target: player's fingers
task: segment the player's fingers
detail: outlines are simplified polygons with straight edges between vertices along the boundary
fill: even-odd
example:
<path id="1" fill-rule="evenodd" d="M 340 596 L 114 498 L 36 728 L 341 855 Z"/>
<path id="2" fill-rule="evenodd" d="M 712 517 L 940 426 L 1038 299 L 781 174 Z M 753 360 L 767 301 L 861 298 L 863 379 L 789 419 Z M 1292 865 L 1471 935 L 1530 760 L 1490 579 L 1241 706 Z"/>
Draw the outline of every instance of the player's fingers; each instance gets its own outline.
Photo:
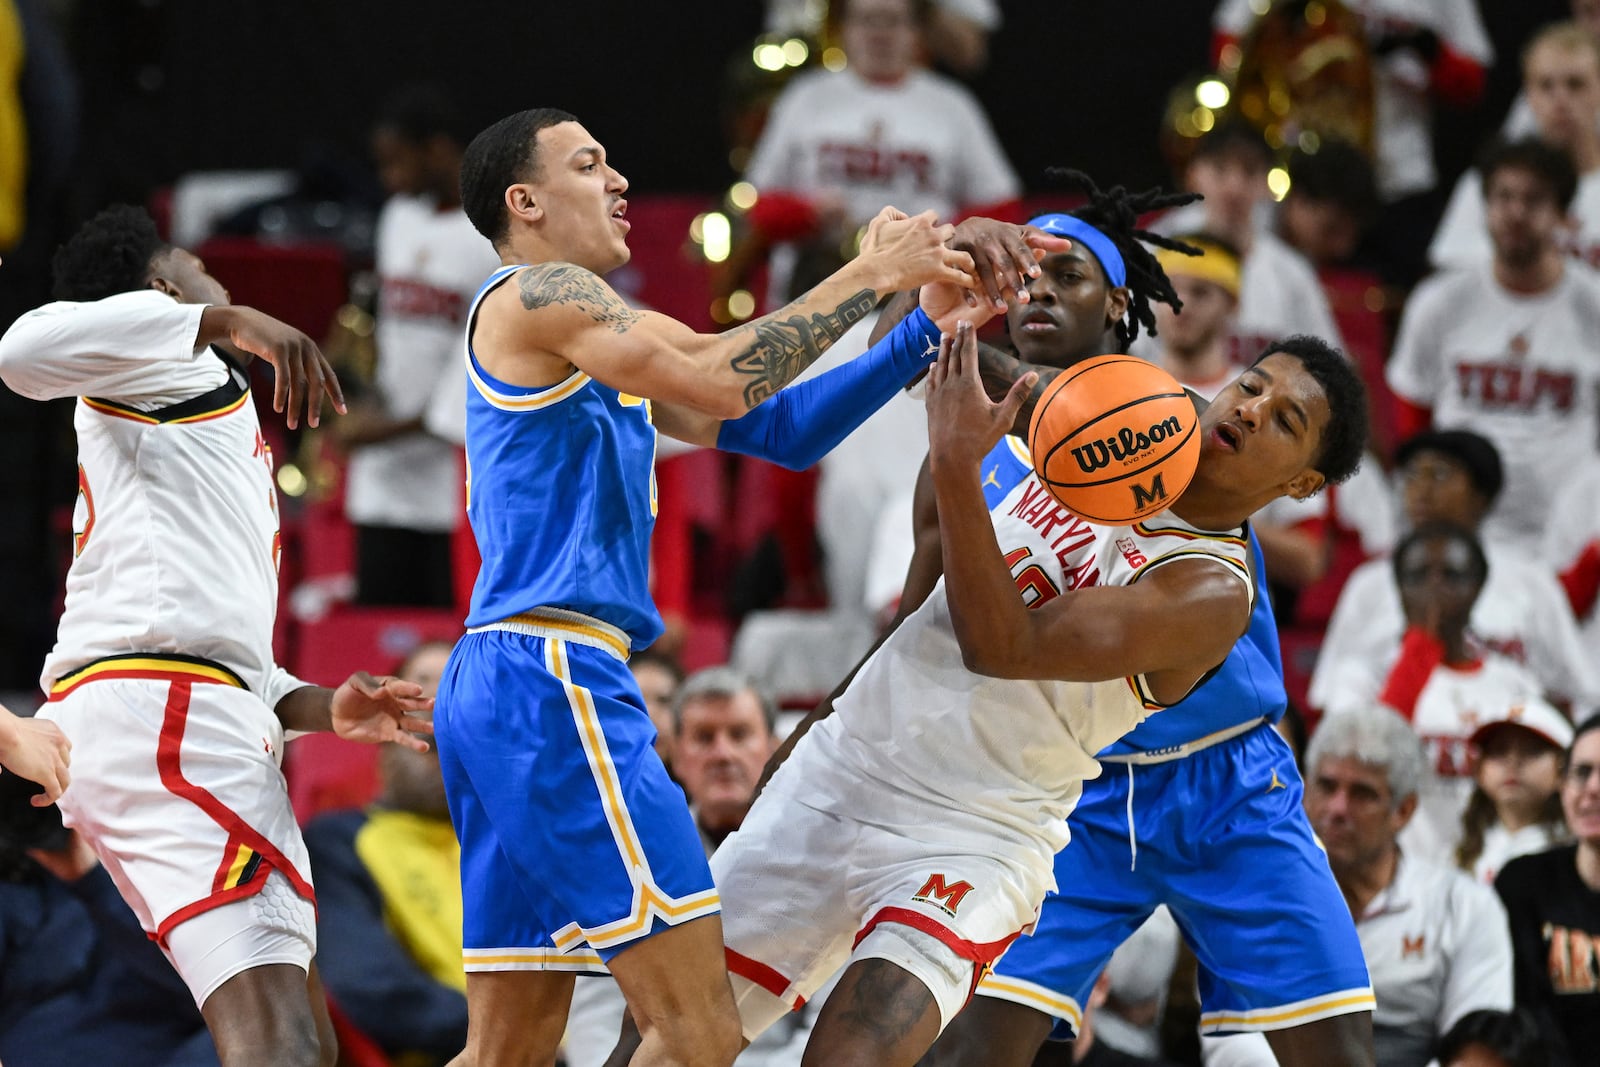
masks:
<path id="1" fill-rule="evenodd" d="M 313 354 L 309 354 L 305 360 L 306 372 L 305 418 L 307 426 L 314 428 L 319 424 L 323 389 L 323 373 L 321 363 Z"/>
<path id="2" fill-rule="evenodd" d="M 945 248 L 941 254 L 943 264 L 963 272 L 969 278 L 969 285 L 977 281 L 978 273 L 974 258 L 969 252 Z"/>
<path id="3" fill-rule="evenodd" d="M 434 733 L 434 726 L 431 718 L 426 718 L 415 715 L 405 715 L 400 720 L 400 725 L 404 730 L 429 734 Z"/>
<path id="4" fill-rule="evenodd" d="M 427 741 L 416 737 L 402 729 L 393 739 L 395 743 L 419 753 L 425 753 L 429 751 L 431 746 Z"/>
<path id="5" fill-rule="evenodd" d="M 964 270 L 948 264 L 941 264 L 937 269 L 937 275 L 930 281 L 935 282 L 945 282 L 963 289 L 973 289 L 978 285 L 975 271 Z"/>
<path id="6" fill-rule="evenodd" d="M 328 397 L 332 400 L 335 410 L 342 414 L 346 413 L 346 405 L 341 385 L 331 364 L 318 348 L 316 353 L 323 376 L 323 387 Z"/>
<path id="7" fill-rule="evenodd" d="M 1044 255 L 1069 251 L 1073 246 L 1070 240 L 1055 234 L 1051 234 L 1032 226 L 1022 226 L 1021 231 L 1022 240 L 1033 251 L 1036 261 Z"/>
<path id="8" fill-rule="evenodd" d="M 978 381 L 976 338 L 976 331 L 970 321 L 963 320 L 958 324 L 955 348 L 960 372 L 974 382 Z"/>
<path id="9" fill-rule="evenodd" d="M 351 674 L 345 683 L 358 693 L 366 697 L 374 697 L 378 695 L 381 689 L 381 682 L 365 671 L 358 671 Z"/>
<path id="10" fill-rule="evenodd" d="M 287 361 L 282 353 L 277 353 L 269 359 L 273 366 L 274 376 L 273 399 L 273 410 L 278 413 L 283 413 L 288 394 L 288 383 L 289 377 L 286 365 Z"/>
<path id="11" fill-rule="evenodd" d="M 953 236 L 955 232 L 955 225 L 947 224 L 938 225 L 934 227 L 934 235 L 941 243 L 949 241 Z"/>
<path id="12" fill-rule="evenodd" d="M 1017 414 L 1039 377 L 1037 373 L 1029 371 L 1014 383 L 998 407 L 997 418 L 1002 424 L 1008 425 L 1015 422 Z"/>
<path id="13" fill-rule="evenodd" d="M 420 685 L 414 682 L 404 680 L 391 676 L 387 676 L 382 679 L 383 686 L 392 695 L 403 698 L 416 698 L 423 699 L 424 691 Z"/>

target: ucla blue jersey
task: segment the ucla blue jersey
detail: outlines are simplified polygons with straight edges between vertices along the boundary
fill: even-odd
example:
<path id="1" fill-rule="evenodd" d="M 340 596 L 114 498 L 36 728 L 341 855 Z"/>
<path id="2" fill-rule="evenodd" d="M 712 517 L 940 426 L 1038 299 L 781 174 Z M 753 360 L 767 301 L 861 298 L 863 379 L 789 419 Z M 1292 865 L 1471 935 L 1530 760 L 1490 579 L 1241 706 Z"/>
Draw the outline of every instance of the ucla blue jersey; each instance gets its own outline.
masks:
<path id="1" fill-rule="evenodd" d="M 1099 754 L 1120 755 L 1142 752 L 1156 752 L 1181 745 L 1255 719 L 1277 720 L 1285 711 L 1287 699 L 1283 684 L 1278 634 L 1268 596 L 1258 594 L 1246 634 L 1236 643 L 1221 667 L 1185 700 L 1143 720 L 1135 729 Z M 1017 437 L 1006 435 L 982 464 L 982 486 L 989 508 L 994 509 L 1033 467 L 1027 448 Z M 1259 544 L 1252 530 L 1249 535 L 1258 576 L 1265 571 Z"/>
<path id="2" fill-rule="evenodd" d="M 618 393 L 578 369 L 557 385 L 534 389 L 510 385 L 491 377 L 478 362 L 471 343 L 476 314 L 485 296 L 520 267 L 508 266 L 491 275 L 475 298 L 468 319 L 466 437 L 469 519 L 483 560 L 466 625 L 473 627 L 499 622 L 536 609 L 568 611 L 602 621 L 624 632 L 633 648 L 649 646 L 664 628 L 647 589 L 648 557 L 656 507 L 654 468 L 656 440 L 649 400 Z"/>

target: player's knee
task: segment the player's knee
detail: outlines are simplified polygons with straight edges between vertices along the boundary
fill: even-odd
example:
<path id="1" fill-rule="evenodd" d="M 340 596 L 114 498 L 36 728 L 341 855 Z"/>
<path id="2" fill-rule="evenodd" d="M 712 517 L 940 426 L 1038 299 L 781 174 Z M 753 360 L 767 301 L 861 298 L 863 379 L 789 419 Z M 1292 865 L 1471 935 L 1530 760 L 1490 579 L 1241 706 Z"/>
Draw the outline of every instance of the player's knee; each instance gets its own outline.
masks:
<path id="1" fill-rule="evenodd" d="M 743 1047 L 743 1037 L 738 1015 L 730 1010 L 718 1009 L 707 1013 L 669 1016 L 654 1023 L 650 1028 L 669 1062 L 703 1064 L 713 1067 L 725 1067 L 733 1062 Z"/>
<path id="2" fill-rule="evenodd" d="M 219 1025 L 211 1028 L 222 1067 L 332 1067 L 337 1058 L 337 1046 L 327 1047 L 319 1039 L 314 1021 L 308 1016 L 302 1018 L 279 1016 L 262 1025 Z"/>

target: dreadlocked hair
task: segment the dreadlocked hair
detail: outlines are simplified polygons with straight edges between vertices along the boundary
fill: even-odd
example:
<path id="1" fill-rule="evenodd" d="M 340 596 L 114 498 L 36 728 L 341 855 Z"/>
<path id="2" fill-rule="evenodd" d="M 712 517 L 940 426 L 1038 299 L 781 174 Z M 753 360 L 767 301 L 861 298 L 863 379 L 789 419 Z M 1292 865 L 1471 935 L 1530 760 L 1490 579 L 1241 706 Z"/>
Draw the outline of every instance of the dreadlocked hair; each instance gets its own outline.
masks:
<path id="1" fill-rule="evenodd" d="M 1139 218 L 1148 212 L 1184 205 L 1201 198 L 1196 193 L 1169 193 L 1157 187 L 1131 194 L 1121 184 L 1104 191 L 1086 173 L 1066 168 L 1048 168 L 1047 175 L 1086 195 L 1088 203 L 1067 212 L 1104 233 L 1114 244 L 1124 261 L 1131 298 L 1128 317 L 1114 325 L 1118 341 L 1125 349 L 1130 346 L 1143 326 L 1147 334 L 1155 337 L 1157 330 L 1152 301 L 1165 303 L 1177 311 L 1183 306 L 1167 275 L 1146 244 L 1190 255 L 1202 255 L 1201 248 L 1138 227 Z"/>

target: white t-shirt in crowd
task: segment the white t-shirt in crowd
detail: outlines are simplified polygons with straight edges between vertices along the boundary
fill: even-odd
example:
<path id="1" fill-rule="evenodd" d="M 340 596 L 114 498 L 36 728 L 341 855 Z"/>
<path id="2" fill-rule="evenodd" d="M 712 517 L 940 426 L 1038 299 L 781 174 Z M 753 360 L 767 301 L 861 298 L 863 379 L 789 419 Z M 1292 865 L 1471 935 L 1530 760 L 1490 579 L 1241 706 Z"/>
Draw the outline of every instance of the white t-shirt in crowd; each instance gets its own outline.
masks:
<path id="1" fill-rule="evenodd" d="M 1437 181 L 1432 145 L 1432 103 L 1429 92 L 1429 71 L 1425 62 L 1409 49 L 1398 49 L 1383 57 L 1373 55 L 1376 155 L 1376 171 L 1381 195 L 1388 202 L 1432 189 Z M 1345 0 L 1345 5 L 1363 18 L 1369 43 L 1415 27 L 1428 27 L 1453 51 L 1488 67 L 1495 59 L 1492 45 L 1473 0 Z M 1243 36 L 1257 19 L 1252 0 L 1222 0 L 1212 17 L 1215 28 L 1233 36 Z"/>
<path id="2" fill-rule="evenodd" d="M 429 197 L 394 196 L 386 203 L 377 225 L 377 266 L 381 284 L 376 330 L 377 354 L 376 385 L 387 416 L 400 420 L 424 415 L 438 395 L 465 397 L 461 383 L 449 380 L 463 377 L 464 316 L 481 284 L 500 265 L 498 255 L 460 209 L 440 210 Z M 353 523 L 437 532 L 454 530 L 463 512 L 461 474 L 454 444 L 430 433 L 418 432 L 353 450 L 347 475 L 346 512 Z"/>
<path id="3" fill-rule="evenodd" d="M 1490 263 L 1493 252 L 1487 228 L 1480 172 L 1471 168 L 1460 178 L 1429 248 L 1429 260 L 1435 268 L 1458 268 Z M 1600 266 L 1600 169 L 1582 176 L 1569 212 L 1573 223 L 1561 240 L 1571 255 L 1591 268 Z"/>
<path id="4" fill-rule="evenodd" d="M 1544 851 L 1563 843 L 1568 839 L 1564 828 L 1542 823 L 1535 823 L 1512 832 L 1501 823 L 1495 822 L 1486 829 L 1482 851 L 1473 866 L 1473 877 L 1481 884 L 1492 886 L 1496 877 L 1506 864 L 1517 857 Z"/>
<path id="5" fill-rule="evenodd" d="M 1498 448 L 1505 472 L 1505 486 L 1484 528 L 1484 535 L 1513 541 L 1532 554 L 1540 553 L 1550 506 L 1564 492 L 1574 466 L 1597 453 L 1600 426 L 1596 407 L 1600 394 L 1600 275 L 1579 266 L 1569 266 L 1555 285 L 1541 294 L 1515 294 L 1497 283 L 1489 265 L 1433 275 L 1418 286 L 1408 302 L 1386 373 L 1389 386 L 1404 400 L 1431 409 L 1434 428 L 1469 429 L 1489 439 Z"/>
<path id="6" fill-rule="evenodd" d="M 863 224 L 888 204 L 913 214 L 932 209 L 942 221 L 950 221 L 962 205 L 984 205 L 1016 199 L 1022 187 L 977 99 L 960 82 L 926 70 L 914 70 L 897 85 L 869 83 L 851 69 L 836 72 L 814 71 L 798 76 L 778 98 L 744 176 L 760 190 L 784 190 L 806 195 L 832 190 L 845 198 L 850 219 Z"/>
<path id="7" fill-rule="evenodd" d="M 1433 772 L 1419 785 L 1417 810 L 1398 838 L 1409 856 L 1451 866 L 1461 833 L 1461 817 L 1473 788 L 1468 740 L 1480 724 L 1506 718 L 1510 710 L 1542 697 L 1538 682 L 1514 661 L 1489 653 L 1475 667 L 1436 666 L 1419 695 L 1412 716 L 1412 725 L 1422 742 Z"/>
<path id="8" fill-rule="evenodd" d="M 1565 594 L 1548 566 L 1515 547 L 1489 540 L 1484 546 L 1490 570 L 1471 614 L 1470 624 L 1475 637 L 1492 650 L 1522 664 L 1545 691 L 1584 707 L 1600 706 L 1600 683 L 1595 660 L 1585 655 Z M 1404 614 L 1389 557 L 1367 561 L 1352 572 L 1341 592 L 1327 628 L 1307 695 L 1311 705 L 1329 712 L 1354 704 L 1369 703 L 1377 697 L 1398 655 L 1405 626 Z"/>

